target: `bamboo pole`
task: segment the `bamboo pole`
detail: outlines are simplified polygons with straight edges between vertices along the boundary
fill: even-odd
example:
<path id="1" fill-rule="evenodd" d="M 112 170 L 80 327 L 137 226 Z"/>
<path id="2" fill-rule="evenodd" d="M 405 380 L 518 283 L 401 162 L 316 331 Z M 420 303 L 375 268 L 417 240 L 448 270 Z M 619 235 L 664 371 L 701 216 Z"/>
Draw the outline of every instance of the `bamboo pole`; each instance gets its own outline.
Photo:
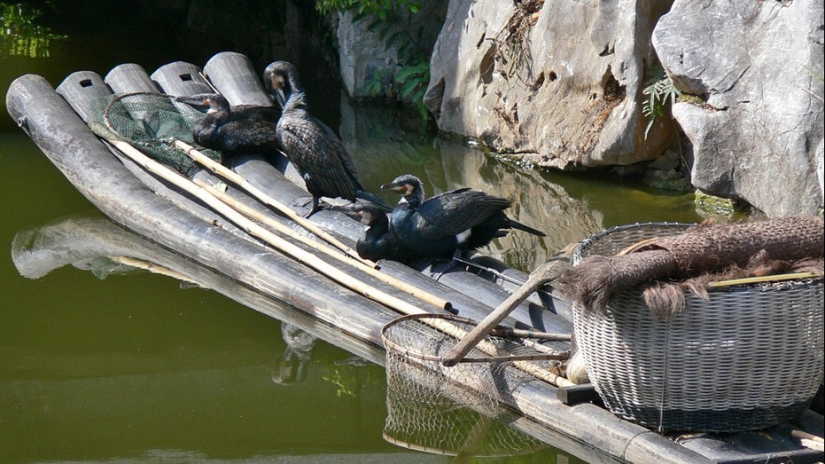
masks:
<path id="1" fill-rule="evenodd" d="M 825 451 L 825 440 L 821 437 L 812 434 L 799 429 L 791 429 L 791 435 L 795 438 L 799 439 L 800 444 L 805 447 L 811 449 L 821 452 Z"/>
<path id="2" fill-rule="evenodd" d="M 243 177 L 203 154 L 194 147 L 181 140 L 175 140 L 174 146 L 182 150 L 191 158 L 211 171 L 232 182 L 265 204 L 274 208 L 309 231 L 321 238 L 353 258 L 373 266 L 372 261 L 364 260 L 353 250 L 309 220 L 297 214 L 290 208 L 271 197 L 250 183 Z"/>
<path id="3" fill-rule="evenodd" d="M 379 271 L 372 266 L 365 264 L 361 261 L 355 261 L 318 242 L 297 234 L 289 228 L 232 197 L 225 193 L 218 190 L 202 180 L 194 180 L 195 183 L 217 198 L 243 214 L 262 223 L 278 232 L 288 236 L 328 256 L 346 264 L 353 266 L 387 284 L 437 307 L 447 310 L 452 309 L 452 304 L 446 300 L 385 273 Z"/>
<path id="4" fill-rule="evenodd" d="M 554 374 L 548 370 L 532 362 L 531 359 L 565 359 L 567 355 L 562 353 L 556 354 L 528 355 L 524 356 L 517 355 L 505 356 L 500 355 L 495 345 L 483 338 L 473 346 L 488 355 L 492 358 L 462 358 L 461 362 L 490 362 L 494 360 L 500 362 L 511 361 L 515 367 L 539 379 L 558 387 L 574 386 L 575 384 L 563 377 Z M 432 314 L 421 316 L 412 315 L 408 316 L 417 317 L 419 321 L 456 339 L 461 340 L 468 337 L 468 332 L 450 322 Z M 443 357 L 427 355 L 412 352 L 405 347 L 401 346 L 382 336 L 387 349 L 406 356 L 411 359 L 439 362 L 443 362 Z M 420 320 L 427 316 L 432 316 L 427 320 Z M 387 326 L 382 329 L 382 335 Z M 394 321 L 388 324 L 398 323 Z"/>
<path id="5" fill-rule="evenodd" d="M 183 282 L 200 286 L 200 284 L 177 272 L 149 261 L 125 256 L 109 256 L 108 258 L 117 263 L 143 270 L 156 274 L 174 278 Z"/>

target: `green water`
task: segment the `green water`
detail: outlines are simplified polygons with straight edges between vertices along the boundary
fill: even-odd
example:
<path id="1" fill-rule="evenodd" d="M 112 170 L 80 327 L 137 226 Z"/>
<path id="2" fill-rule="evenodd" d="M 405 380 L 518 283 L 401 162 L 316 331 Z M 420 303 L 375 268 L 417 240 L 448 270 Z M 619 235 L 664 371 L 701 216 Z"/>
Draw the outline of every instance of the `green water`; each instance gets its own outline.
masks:
<path id="1" fill-rule="evenodd" d="M 177 279 L 145 272 L 99 277 L 69 264 L 37 278 L 25 278 L 12 260 L 12 243 L 29 232 L 79 221 L 106 221 L 101 214 L 70 185 L 27 136 L 14 125 L 3 106 L 0 119 L 0 344 L 0 462 L 139 460 L 149 462 L 235 461 L 442 462 L 452 459 L 406 448 L 383 439 L 387 417 L 387 389 L 384 369 L 320 338 L 307 355 L 300 356 L 301 374 L 290 383 L 284 379 L 284 359 L 297 360 L 281 334 L 285 324 L 216 292 L 181 284 Z M 394 113 L 376 109 L 353 108 L 342 102 L 339 119 L 330 121 L 348 140 L 367 187 L 373 191 L 399 173 L 413 173 L 425 180 L 428 194 L 469 185 L 514 199 L 514 217 L 549 233 L 541 240 L 516 234 L 496 243 L 487 251 L 527 271 L 557 249 L 606 227 L 638 221 L 698 221 L 691 198 L 642 188 L 633 180 L 617 180 L 590 174 L 543 173 L 502 162 L 466 146 L 414 132 L 393 119 Z M 86 68 L 102 74 L 121 62 L 139 62 L 151 73 L 154 67 L 175 60 L 205 63 L 175 47 L 138 47 L 135 26 L 105 27 L 106 40 L 94 40 L 96 31 L 82 33 L 76 27 L 66 40 L 53 43 L 49 58 L 0 55 L 0 84 L 4 93 L 12 79 L 27 72 L 44 75 L 55 87 L 68 73 Z M 500 462 L 579 462 L 576 457 L 513 432 L 511 457 L 493 459 Z M 316 102 L 320 114 L 338 111 L 339 102 Z M 139 33 L 163 43 L 165 33 L 159 29 Z M 216 48 L 196 55 L 207 57 L 224 49 Z M 528 441 L 531 447 L 515 446 Z"/>

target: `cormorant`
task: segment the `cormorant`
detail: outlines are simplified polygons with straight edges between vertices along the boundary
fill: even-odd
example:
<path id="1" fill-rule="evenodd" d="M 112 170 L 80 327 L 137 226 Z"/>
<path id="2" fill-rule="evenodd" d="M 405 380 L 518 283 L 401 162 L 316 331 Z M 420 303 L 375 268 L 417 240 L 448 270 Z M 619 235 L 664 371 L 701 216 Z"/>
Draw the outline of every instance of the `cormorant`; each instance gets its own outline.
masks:
<path id="1" fill-rule="evenodd" d="M 437 195 L 424 201 L 424 194 L 421 182 L 417 177 L 410 175 L 403 175 L 394 179 L 392 183 L 380 186 L 382 190 L 393 190 L 403 196 L 392 213 L 390 228 L 392 234 L 401 244 L 428 257 L 448 258 L 463 250 L 479 248 L 488 244 L 495 238 L 506 236 L 508 229 L 518 229 L 541 237 L 545 234 L 508 217 L 503 211 L 512 205 L 509 200 L 467 188 L 458 189 Z"/>
<path id="2" fill-rule="evenodd" d="M 312 208 L 306 217 L 310 216 L 322 208 L 320 198 L 324 196 L 332 198 L 343 198 L 352 202 L 358 197 L 380 205 L 388 211 L 393 210 L 390 205 L 378 197 L 365 191 L 358 178 L 353 161 L 341 142 L 329 127 L 309 113 L 305 94 L 294 65 L 285 61 L 277 61 L 270 64 L 264 71 L 263 78 L 266 88 L 283 106 L 282 115 L 277 126 L 278 138 L 287 156 L 305 181 L 307 189 L 312 196 Z"/>
<path id="3" fill-rule="evenodd" d="M 199 107 L 209 107 L 206 116 L 193 128 L 193 140 L 198 144 L 204 147 L 218 150 L 226 154 L 246 153 L 269 154 L 277 153 L 280 148 L 276 133 L 277 123 L 282 112 L 274 107 L 246 106 L 231 107 L 225 97 L 217 93 L 204 93 L 190 96 L 177 97 L 176 101 Z"/>
<path id="4" fill-rule="evenodd" d="M 349 216 L 368 226 L 364 236 L 357 241 L 356 250 L 361 258 L 367 259 L 376 262 L 383 259 L 407 263 L 423 256 L 422 255 L 400 244 L 390 232 L 390 220 L 386 212 L 379 206 L 372 203 L 356 203 L 349 206 L 343 206 L 335 209 L 343 212 Z"/>

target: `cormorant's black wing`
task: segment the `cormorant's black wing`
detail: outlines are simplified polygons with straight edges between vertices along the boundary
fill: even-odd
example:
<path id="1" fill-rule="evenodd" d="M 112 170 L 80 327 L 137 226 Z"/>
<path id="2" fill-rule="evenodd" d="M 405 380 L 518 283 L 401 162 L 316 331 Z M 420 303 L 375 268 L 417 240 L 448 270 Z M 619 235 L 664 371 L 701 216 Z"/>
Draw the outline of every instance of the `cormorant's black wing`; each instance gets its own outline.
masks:
<path id="1" fill-rule="evenodd" d="M 489 217 L 509 207 L 511 203 L 507 199 L 490 195 L 480 191 L 464 188 L 443 193 L 426 200 L 419 209 L 418 213 L 421 220 L 419 229 L 420 237 L 425 240 L 434 240 L 459 234 L 483 222 Z"/>
<path id="2" fill-rule="evenodd" d="M 280 149 L 276 128 L 276 123 L 265 119 L 257 118 L 252 119 L 235 119 L 230 121 L 219 127 L 218 132 L 215 138 L 223 147 L 224 150 L 230 152 L 237 152 L 250 151 L 261 152 L 272 151 Z"/>
<path id="3" fill-rule="evenodd" d="M 280 130 L 280 139 L 286 154 L 300 172 L 309 176 L 311 180 L 324 196 L 345 198 L 350 201 L 355 201 L 355 192 L 359 187 L 351 160 L 340 141 L 334 135 L 330 138 L 331 130 L 305 112 L 294 113 L 286 111 L 279 122 Z"/>

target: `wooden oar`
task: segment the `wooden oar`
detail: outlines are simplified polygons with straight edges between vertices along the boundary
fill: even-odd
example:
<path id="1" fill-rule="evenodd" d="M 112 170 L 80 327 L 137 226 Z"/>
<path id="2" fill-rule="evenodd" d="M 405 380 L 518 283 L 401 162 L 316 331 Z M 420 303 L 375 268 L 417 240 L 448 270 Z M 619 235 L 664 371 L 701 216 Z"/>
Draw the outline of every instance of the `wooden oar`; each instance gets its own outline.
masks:
<path id="1" fill-rule="evenodd" d="M 353 250 L 323 230 L 318 225 L 294 212 L 291 208 L 279 202 L 256 187 L 238 174 L 206 156 L 194 147 L 181 140 L 175 140 L 174 146 L 183 151 L 191 158 L 213 172 L 237 185 L 251 195 L 265 204 L 274 208 L 306 229 L 355 259 L 374 266 L 373 262 L 364 260 Z"/>
<path id="2" fill-rule="evenodd" d="M 565 258 L 556 257 L 550 259 L 530 274 L 527 281 L 513 293 L 471 331 L 456 344 L 442 359 L 442 363 L 446 366 L 453 366 L 462 361 L 467 354 L 494 329 L 522 302 L 540 287 L 558 278 L 562 271 L 570 266 L 569 261 Z"/>
<path id="3" fill-rule="evenodd" d="M 318 242 L 297 234 L 291 229 L 254 209 L 225 193 L 218 190 L 202 180 L 193 181 L 209 193 L 241 213 L 264 224 L 265 225 L 306 245 L 317 251 L 346 264 L 353 266 L 385 283 L 435 306 L 447 310 L 452 309 L 452 304 L 446 300 L 385 273 L 378 271 L 374 266 L 368 265 L 360 261 L 356 261 Z"/>

